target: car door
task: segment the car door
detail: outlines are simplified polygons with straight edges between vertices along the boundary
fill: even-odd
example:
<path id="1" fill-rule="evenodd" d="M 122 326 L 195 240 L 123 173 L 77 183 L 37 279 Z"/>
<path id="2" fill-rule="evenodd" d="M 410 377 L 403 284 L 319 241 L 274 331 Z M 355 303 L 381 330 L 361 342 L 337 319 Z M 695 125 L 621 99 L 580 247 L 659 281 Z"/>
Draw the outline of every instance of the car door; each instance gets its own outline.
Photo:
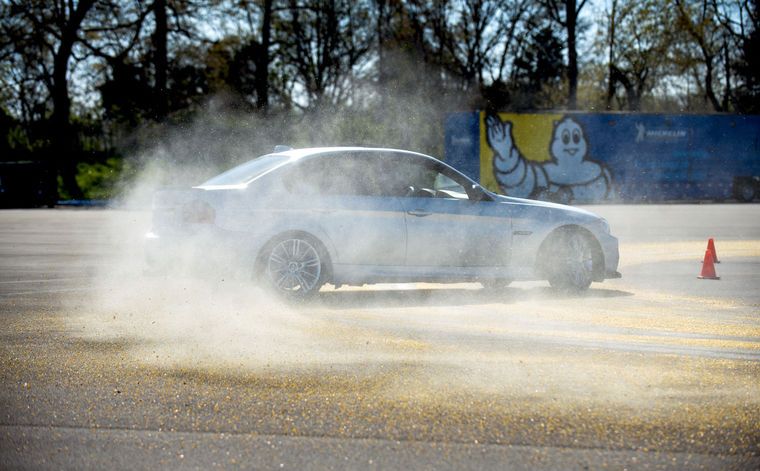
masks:
<path id="1" fill-rule="evenodd" d="M 511 221 L 505 208 L 497 202 L 476 199 L 478 192 L 465 188 L 474 184 L 456 172 L 430 159 L 404 154 L 398 156 L 398 175 L 404 178 L 408 191 L 402 201 L 407 228 L 406 266 L 411 267 L 505 267 L 509 263 L 511 243 Z"/>
<path id="2" fill-rule="evenodd" d="M 377 191 L 376 179 L 382 171 L 378 162 L 358 152 L 340 152 L 329 155 L 317 155 L 297 164 L 295 169 L 286 177 L 286 187 L 301 200 L 300 204 L 308 210 L 305 216 L 327 236 L 335 252 L 333 263 L 343 265 L 385 266 L 404 266 L 406 239 L 406 226 L 403 208 L 399 197 L 386 197 Z"/>

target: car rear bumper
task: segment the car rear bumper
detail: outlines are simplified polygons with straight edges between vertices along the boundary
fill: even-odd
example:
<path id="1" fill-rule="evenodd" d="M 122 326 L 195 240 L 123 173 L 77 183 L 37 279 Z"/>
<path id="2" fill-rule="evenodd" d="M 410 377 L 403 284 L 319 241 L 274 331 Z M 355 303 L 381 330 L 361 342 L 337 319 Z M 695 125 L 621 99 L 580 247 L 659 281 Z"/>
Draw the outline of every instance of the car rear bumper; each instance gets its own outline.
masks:
<path id="1" fill-rule="evenodd" d="M 158 233 L 154 231 L 148 232 L 144 237 L 144 248 L 145 260 L 149 271 L 164 271 L 168 269 L 175 269 L 208 272 L 219 269 L 226 270 L 234 268 L 245 267 L 249 259 L 249 252 L 246 242 L 247 238 L 242 234 L 226 231 L 216 228 L 210 228 L 205 230 L 188 233 Z"/>

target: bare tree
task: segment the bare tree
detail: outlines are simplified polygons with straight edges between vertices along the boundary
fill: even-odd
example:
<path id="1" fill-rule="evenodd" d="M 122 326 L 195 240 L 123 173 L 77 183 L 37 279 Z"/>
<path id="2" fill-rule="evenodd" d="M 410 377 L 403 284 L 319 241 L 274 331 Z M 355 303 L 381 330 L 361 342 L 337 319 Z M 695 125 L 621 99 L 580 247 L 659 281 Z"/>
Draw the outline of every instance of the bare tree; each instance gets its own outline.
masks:
<path id="1" fill-rule="evenodd" d="M 452 34 L 445 37 L 444 42 L 456 64 L 460 74 L 466 85 L 470 86 L 474 83 L 481 87 L 484 85 L 485 77 L 494 50 L 500 39 L 500 27 L 504 13 L 497 2 L 484 0 L 464 0 L 458 7 L 454 7 L 450 15 Z"/>
<path id="2" fill-rule="evenodd" d="M 683 0 L 675 0 L 675 4 L 678 15 L 678 26 L 688 40 L 685 44 L 685 59 L 688 63 L 689 56 L 704 67 L 701 84 L 705 98 L 716 112 L 725 110 L 716 94 L 714 82 L 716 74 L 716 67 L 722 59 L 721 55 L 723 44 L 722 32 L 716 20 L 717 16 L 713 3 L 708 0 L 695 1 Z M 697 71 L 693 69 L 692 72 L 697 75 Z"/>
<path id="3" fill-rule="evenodd" d="M 284 63 L 292 73 L 294 93 L 302 96 L 302 106 L 309 108 L 319 108 L 324 105 L 333 106 L 348 101 L 351 97 L 355 74 L 360 73 L 372 45 L 372 35 L 365 3 L 345 0 L 290 0 L 289 7 L 278 16 L 276 33 Z"/>
<path id="4" fill-rule="evenodd" d="M 722 105 L 726 110 L 730 104 L 744 112 L 757 112 L 760 107 L 756 102 L 760 94 L 760 2 L 756 0 L 712 0 L 712 6 L 723 31 L 723 59 L 725 83 Z"/>
<path id="5" fill-rule="evenodd" d="M 567 74 L 568 72 L 568 109 L 577 109 L 578 62 L 577 57 L 577 44 L 578 22 L 580 13 L 588 0 L 541 0 L 550 18 L 566 30 L 568 61 Z"/>
<path id="6" fill-rule="evenodd" d="M 50 147 L 55 153 L 55 160 L 65 188 L 71 197 L 81 197 L 81 192 L 75 178 L 78 155 L 80 148 L 77 129 L 72 125 L 72 101 L 70 87 L 73 75 L 79 73 L 83 79 L 92 73 L 94 62 L 97 58 L 111 57 L 134 45 L 136 35 L 127 32 L 139 30 L 142 20 L 137 2 L 119 2 L 115 0 L 57 0 L 52 2 L 39 0 L 27 1 L 9 0 L 3 10 L 3 32 L 11 38 L 8 43 L 2 45 L 2 49 L 11 53 L 15 59 L 4 78 L 19 73 L 27 77 L 19 90 L 20 95 L 33 89 L 37 97 L 33 100 L 38 106 L 44 103 L 45 113 L 35 113 L 37 119 L 48 120 Z M 29 79 L 35 80 L 44 85 L 44 91 L 38 86 L 29 88 Z M 78 65 L 85 65 L 84 70 L 77 69 Z"/>
<path id="7" fill-rule="evenodd" d="M 236 2 L 237 7 L 243 9 L 246 17 L 247 29 L 245 35 L 247 39 L 247 48 L 253 60 L 254 76 L 254 87 L 256 108 L 265 113 L 269 107 L 270 83 L 270 67 L 272 60 L 272 38 L 273 18 L 277 11 L 274 0 L 262 0 L 254 2 L 250 1 Z"/>
<path id="8" fill-rule="evenodd" d="M 670 72 L 669 61 L 669 46 L 672 40 L 671 28 L 674 22 L 667 9 L 663 11 L 661 3 L 655 0 L 613 0 L 605 14 L 606 28 L 603 40 L 598 43 L 597 48 L 601 51 L 602 47 L 607 48 L 607 81 L 608 85 L 606 99 L 607 108 L 612 109 L 612 100 L 617 97 L 618 86 L 622 86 L 625 92 L 624 106 L 631 111 L 640 111 L 642 96 L 653 89 L 659 78 Z"/>
<path id="9" fill-rule="evenodd" d="M 152 64 L 153 71 L 154 119 L 159 120 L 165 118 L 170 109 L 170 86 L 169 82 L 170 54 L 172 47 L 177 51 L 182 47 L 179 39 L 174 40 L 175 44 L 171 44 L 173 38 L 183 38 L 196 43 L 198 39 L 198 21 L 209 13 L 209 9 L 216 4 L 211 0 L 154 0 L 146 6 L 145 13 L 152 15 L 153 25 L 153 30 L 146 48 Z"/>
<path id="10" fill-rule="evenodd" d="M 517 55 L 524 38 L 531 29 L 530 18 L 537 15 L 538 4 L 531 0 L 506 0 L 501 2 L 501 6 L 504 11 L 499 27 L 500 37 L 500 53 L 494 81 L 503 81 L 507 74 L 507 68 L 513 64 L 509 64 L 509 58 Z"/>

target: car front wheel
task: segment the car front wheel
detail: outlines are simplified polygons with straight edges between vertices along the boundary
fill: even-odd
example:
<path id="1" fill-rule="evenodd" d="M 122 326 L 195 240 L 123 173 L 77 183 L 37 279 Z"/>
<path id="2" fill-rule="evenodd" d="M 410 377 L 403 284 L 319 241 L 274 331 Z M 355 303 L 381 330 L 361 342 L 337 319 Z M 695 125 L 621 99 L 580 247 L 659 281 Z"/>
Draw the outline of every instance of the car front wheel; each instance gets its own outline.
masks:
<path id="1" fill-rule="evenodd" d="M 317 242 L 305 236 L 290 236 L 272 244 L 264 255 L 266 264 L 264 274 L 271 287 L 277 292 L 291 299 L 303 299 L 313 296 L 320 288 L 324 282 L 325 262 L 326 257 Z"/>
<path id="2" fill-rule="evenodd" d="M 565 291 L 582 291 L 588 289 L 592 281 L 593 275 L 593 258 L 591 245 L 587 235 L 574 231 L 562 232 L 551 248 L 550 256 L 548 261 L 550 265 L 548 280 L 553 288 Z"/>

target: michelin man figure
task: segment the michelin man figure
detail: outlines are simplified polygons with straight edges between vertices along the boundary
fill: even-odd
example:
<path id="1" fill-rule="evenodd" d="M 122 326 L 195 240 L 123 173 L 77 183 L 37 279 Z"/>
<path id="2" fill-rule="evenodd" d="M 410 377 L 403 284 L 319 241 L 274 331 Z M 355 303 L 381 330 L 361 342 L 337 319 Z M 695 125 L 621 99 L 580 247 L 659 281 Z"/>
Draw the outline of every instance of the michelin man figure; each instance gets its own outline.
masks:
<path id="1" fill-rule="evenodd" d="M 543 168 L 549 180 L 549 190 L 559 202 L 568 203 L 574 201 L 598 201 L 608 198 L 611 192 L 612 180 L 609 170 L 600 163 L 588 158 L 588 145 L 582 128 L 573 118 L 568 116 L 555 124 L 550 146 L 551 161 L 543 164 Z"/>
<path id="2" fill-rule="evenodd" d="M 546 194 L 549 184 L 546 173 L 540 164 L 526 160 L 515 144 L 512 134 L 512 123 L 508 121 L 503 121 L 497 116 L 490 115 L 486 118 L 487 136 L 488 144 L 494 152 L 493 163 L 493 171 L 501 192 L 506 195 L 524 198 L 546 199 Z"/>

